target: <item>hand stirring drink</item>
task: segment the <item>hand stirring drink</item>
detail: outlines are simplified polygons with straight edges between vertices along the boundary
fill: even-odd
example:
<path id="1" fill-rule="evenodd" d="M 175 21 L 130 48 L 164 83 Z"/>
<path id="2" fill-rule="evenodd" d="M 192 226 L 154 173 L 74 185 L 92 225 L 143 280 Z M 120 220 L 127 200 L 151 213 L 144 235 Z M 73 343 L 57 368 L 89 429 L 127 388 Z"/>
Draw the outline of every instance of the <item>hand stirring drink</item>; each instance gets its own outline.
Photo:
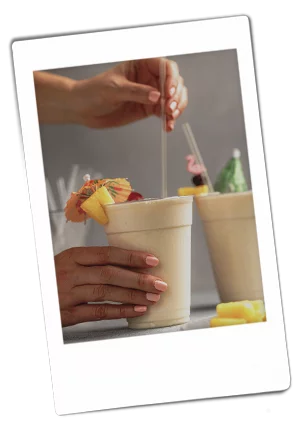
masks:
<path id="1" fill-rule="evenodd" d="M 139 329 L 171 326 L 185 323 L 189 321 L 190 312 L 191 282 L 191 235 L 192 213 L 192 197 L 167 197 L 167 142 L 165 100 L 166 64 L 165 59 L 161 59 L 160 66 L 161 112 L 161 137 L 162 199 L 141 201 L 107 206 L 106 211 L 109 220 L 105 228 L 108 240 L 110 245 L 127 249 L 147 251 L 159 258 L 159 265 L 150 273 L 157 276 L 167 283 L 168 289 L 163 293 L 157 305 L 148 307 L 147 312 L 141 317 L 128 319 L 129 328 Z"/>
<path id="2" fill-rule="evenodd" d="M 192 197 L 167 197 L 167 152 L 166 129 L 165 96 L 166 63 L 163 59 L 160 65 L 161 105 L 162 191 L 162 198 L 119 203 L 111 203 L 107 202 L 104 206 L 107 222 L 104 226 L 109 245 L 125 249 L 139 250 L 150 253 L 159 258 L 159 265 L 148 272 L 167 283 L 166 291 L 160 294 L 160 299 L 157 305 L 148 306 L 145 314 L 137 318 L 128 319 L 128 328 L 140 329 L 172 326 L 189 322 L 190 312 L 191 284 L 191 235 L 192 213 Z"/>

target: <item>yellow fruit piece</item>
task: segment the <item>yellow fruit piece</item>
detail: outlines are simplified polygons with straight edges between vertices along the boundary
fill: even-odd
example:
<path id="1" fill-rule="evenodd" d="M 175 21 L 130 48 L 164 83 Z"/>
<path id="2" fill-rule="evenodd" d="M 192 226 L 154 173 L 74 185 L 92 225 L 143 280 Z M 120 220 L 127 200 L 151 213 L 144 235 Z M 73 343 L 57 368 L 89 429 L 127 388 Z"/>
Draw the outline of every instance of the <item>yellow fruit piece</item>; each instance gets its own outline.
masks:
<path id="1" fill-rule="evenodd" d="M 210 192 L 209 191 L 209 190 L 207 185 L 204 185 L 196 187 L 196 191 L 195 193 L 196 195 L 206 193 Z"/>
<path id="2" fill-rule="evenodd" d="M 248 322 L 260 322 L 264 321 L 265 315 L 266 315 L 264 303 L 262 300 L 254 300 L 256 301 L 251 301 L 256 313 L 255 318 L 254 318 Z"/>
<path id="3" fill-rule="evenodd" d="M 194 195 L 195 193 L 195 187 L 183 187 L 178 189 L 178 196 L 185 196 Z"/>
<path id="4" fill-rule="evenodd" d="M 246 320 L 242 318 L 225 318 L 215 317 L 210 319 L 210 327 L 215 327 L 226 326 L 235 325 L 246 324 Z"/>
<path id="5" fill-rule="evenodd" d="M 217 306 L 217 311 L 218 317 L 223 318 L 241 318 L 245 319 L 247 323 L 255 323 L 265 321 L 266 314 L 265 311 L 264 302 L 261 300 L 257 300 L 251 301 L 245 300 L 245 301 L 226 303 L 222 303 Z"/>
<path id="6" fill-rule="evenodd" d="M 208 193 L 208 186 L 206 185 L 202 185 L 204 186 L 192 187 L 182 187 L 178 189 L 178 196 L 184 196 L 197 195 L 203 193 Z"/>
<path id="7" fill-rule="evenodd" d="M 107 217 L 104 210 L 103 205 L 109 204 L 113 204 L 114 202 L 108 191 L 106 187 L 103 186 L 96 190 L 96 192 L 92 194 L 89 198 L 82 203 L 81 208 L 86 212 L 88 216 L 92 218 L 100 224 L 105 225 L 108 221 Z"/>
<path id="8" fill-rule="evenodd" d="M 105 186 L 100 187 L 102 188 L 98 188 L 94 194 L 98 199 L 102 206 L 103 205 L 114 204 L 115 202 Z"/>
<path id="9" fill-rule="evenodd" d="M 243 301 L 239 302 L 235 302 L 223 303 L 217 305 L 216 310 L 219 317 L 224 318 L 243 318 L 248 322 L 255 321 L 256 317 L 256 311 L 252 303 L 248 301 Z"/>
<path id="10" fill-rule="evenodd" d="M 252 323 L 263 322 L 263 316 L 257 313 L 256 314 L 253 318 L 252 318 L 247 321 L 248 323 Z"/>
<path id="11" fill-rule="evenodd" d="M 265 308 L 263 300 L 254 300 L 256 301 L 251 301 L 252 304 L 257 313 L 261 314 L 263 317 L 265 314 Z"/>

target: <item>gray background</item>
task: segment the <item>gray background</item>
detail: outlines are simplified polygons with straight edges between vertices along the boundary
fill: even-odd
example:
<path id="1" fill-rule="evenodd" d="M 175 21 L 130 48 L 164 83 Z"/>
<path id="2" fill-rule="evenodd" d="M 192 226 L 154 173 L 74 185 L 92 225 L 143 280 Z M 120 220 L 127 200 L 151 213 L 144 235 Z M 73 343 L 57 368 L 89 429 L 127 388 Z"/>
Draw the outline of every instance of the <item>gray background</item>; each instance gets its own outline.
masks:
<path id="1" fill-rule="evenodd" d="M 82 176 L 86 173 L 90 173 L 92 178 L 101 177 L 128 177 L 134 188 L 146 197 L 161 197 L 161 174 L 160 121 L 156 118 L 150 118 L 124 127 L 104 130 L 92 130 L 85 127 L 71 125 L 53 126 L 41 126 L 40 132 L 43 152 L 45 173 L 56 202 L 56 210 L 50 212 L 53 238 L 54 253 L 74 245 L 107 245 L 104 229 L 90 219 L 87 225 L 79 224 L 65 223 L 57 189 L 57 178 L 62 177 L 67 185 L 73 164 L 79 165 L 80 170 L 76 179 L 76 190 L 83 184 Z M 171 58 L 177 62 L 189 92 L 189 103 L 187 109 L 177 122 L 175 130 L 168 135 L 168 196 L 176 195 L 178 187 L 191 185 L 191 177 L 186 170 L 185 156 L 190 152 L 181 127 L 182 122 L 189 122 L 198 143 L 212 181 L 225 163 L 231 156 L 234 147 L 241 149 L 243 166 L 247 181 L 251 188 L 237 58 L 235 50 L 222 51 L 176 56 Z M 192 230 L 192 298 L 204 305 L 214 303 L 218 300 L 213 276 L 201 223 L 194 206 L 194 220 Z M 89 78 L 110 68 L 114 64 L 102 64 L 55 70 L 53 72 L 76 79 Z"/>

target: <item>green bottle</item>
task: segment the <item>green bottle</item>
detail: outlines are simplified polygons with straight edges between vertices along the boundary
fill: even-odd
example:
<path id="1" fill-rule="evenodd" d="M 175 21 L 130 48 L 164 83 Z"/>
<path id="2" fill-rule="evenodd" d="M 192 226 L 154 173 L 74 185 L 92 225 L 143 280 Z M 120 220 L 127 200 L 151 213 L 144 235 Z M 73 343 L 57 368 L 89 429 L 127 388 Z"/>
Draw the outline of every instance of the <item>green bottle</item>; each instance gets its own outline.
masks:
<path id="1" fill-rule="evenodd" d="M 248 190 L 247 183 L 244 174 L 240 157 L 241 153 L 239 149 L 234 149 L 232 158 L 228 162 L 218 175 L 214 188 L 215 192 L 225 193 L 244 192 Z"/>

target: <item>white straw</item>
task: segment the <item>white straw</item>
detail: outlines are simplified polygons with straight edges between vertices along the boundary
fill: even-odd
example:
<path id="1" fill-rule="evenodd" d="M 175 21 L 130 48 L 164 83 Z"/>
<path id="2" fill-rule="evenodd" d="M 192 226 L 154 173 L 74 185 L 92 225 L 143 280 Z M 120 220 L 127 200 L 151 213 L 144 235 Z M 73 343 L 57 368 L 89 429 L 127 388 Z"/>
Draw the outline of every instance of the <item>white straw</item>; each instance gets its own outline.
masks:
<path id="1" fill-rule="evenodd" d="M 162 162 L 161 160 L 162 166 L 162 198 L 167 197 L 167 141 L 166 124 L 165 101 L 165 91 L 166 69 L 166 63 L 163 58 L 160 61 L 160 78 L 161 100 L 161 154 Z"/>
<path id="2" fill-rule="evenodd" d="M 46 177 L 46 186 L 48 202 L 50 212 L 53 212 L 57 210 L 57 208 L 53 193 L 51 187 L 49 180 Z"/>
<path id="3" fill-rule="evenodd" d="M 190 126 L 189 123 L 184 123 L 182 126 L 185 135 L 189 145 L 192 154 L 195 155 L 197 163 L 203 166 L 204 170 L 204 177 L 208 186 L 210 192 L 214 192 L 214 191 L 213 187 L 203 160 L 198 146 L 195 139 Z"/>
<path id="4" fill-rule="evenodd" d="M 64 179 L 61 177 L 60 176 L 57 180 L 57 187 L 60 201 L 61 209 L 64 209 L 67 198 L 67 192 Z"/>
<path id="5" fill-rule="evenodd" d="M 68 184 L 67 190 L 67 194 L 69 195 L 73 192 L 75 191 L 76 183 L 78 177 L 79 171 L 79 165 L 73 165 Z"/>

